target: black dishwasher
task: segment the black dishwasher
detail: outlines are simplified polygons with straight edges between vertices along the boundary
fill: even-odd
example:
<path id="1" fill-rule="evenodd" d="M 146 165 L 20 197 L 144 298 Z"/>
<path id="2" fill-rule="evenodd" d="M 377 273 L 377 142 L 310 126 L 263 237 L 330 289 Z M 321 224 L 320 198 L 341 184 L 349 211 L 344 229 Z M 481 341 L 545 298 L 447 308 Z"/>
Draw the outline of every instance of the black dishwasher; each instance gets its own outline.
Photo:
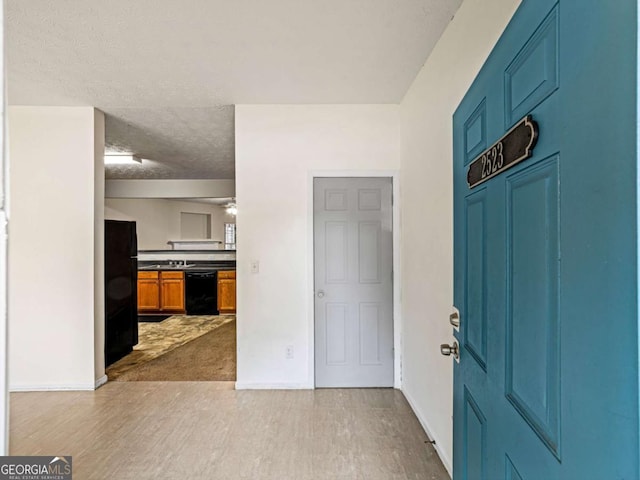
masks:
<path id="1" fill-rule="evenodd" d="M 187 315 L 218 315 L 217 298 L 217 271 L 210 271 L 208 272 L 186 272 L 185 297 L 186 295 L 186 311 Z"/>

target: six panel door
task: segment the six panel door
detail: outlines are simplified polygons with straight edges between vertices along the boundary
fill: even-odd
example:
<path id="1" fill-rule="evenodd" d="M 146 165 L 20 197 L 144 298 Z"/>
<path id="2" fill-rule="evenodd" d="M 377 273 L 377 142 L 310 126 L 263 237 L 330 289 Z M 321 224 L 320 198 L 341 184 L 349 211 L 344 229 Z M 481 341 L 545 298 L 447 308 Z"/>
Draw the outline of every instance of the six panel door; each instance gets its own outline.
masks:
<path id="1" fill-rule="evenodd" d="M 454 479 L 571 480 L 638 478 L 638 353 L 636 233 L 636 2 L 524 0 L 454 115 L 454 302 L 460 312 L 461 328 L 455 334 L 460 346 L 460 363 L 454 363 Z M 539 134 L 532 157 L 471 188 L 467 182 L 468 166 L 497 142 L 527 114 L 538 124 Z"/>
<path id="2" fill-rule="evenodd" d="M 393 387 L 394 374 L 393 351 L 392 212 L 392 183 L 390 178 L 315 178 L 314 183 L 314 249 L 315 281 L 315 383 L 317 387 Z"/>

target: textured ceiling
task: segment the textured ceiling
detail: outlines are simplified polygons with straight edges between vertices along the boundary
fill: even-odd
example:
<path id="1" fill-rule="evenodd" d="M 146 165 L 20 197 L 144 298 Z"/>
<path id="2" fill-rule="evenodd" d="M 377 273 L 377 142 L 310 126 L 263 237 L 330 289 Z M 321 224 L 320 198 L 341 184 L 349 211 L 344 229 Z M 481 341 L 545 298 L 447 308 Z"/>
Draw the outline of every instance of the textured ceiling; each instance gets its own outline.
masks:
<path id="1" fill-rule="evenodd" d="M 107 178 L 114 179 L 176 178 L 183 179 L 234 179 L 234 106 L 219 106 L 206 108 L 181 108 L 169 107 L 147 108 L 104 108 L 106 115 L 106 143 L 108 150 L 133 152 L 143 159 L 142 165 L 105 165 Z"/>
<path id="2" fill-rule="evenodd" d="M 219 106 L 256 103 L 399 103 L 462 0 L 134 0 L 6 0 L 8 77 L 9 103 L 28 105 L 92 105 L 107 112 L 107 142 L 153 159 L 145 168 L 108 170 L 110 178 L 229 178 L 233 176 L 233 110 Z"/>

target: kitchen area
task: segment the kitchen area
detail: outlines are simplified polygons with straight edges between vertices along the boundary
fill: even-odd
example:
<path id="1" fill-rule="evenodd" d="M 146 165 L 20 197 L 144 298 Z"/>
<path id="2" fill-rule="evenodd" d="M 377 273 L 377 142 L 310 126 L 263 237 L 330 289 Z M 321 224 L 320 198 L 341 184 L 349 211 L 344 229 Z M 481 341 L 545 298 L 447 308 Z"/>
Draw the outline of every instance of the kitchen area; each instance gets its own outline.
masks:
<path id="1" fill-rule="evenodd" d="M 142 250 L 138 251 L 138 275 L 137 279 L 138 299 L 138 316 L 171 314 L 202 315 L 234 314 L 236 310 L 235 265 L 236 267 L 235 250 Z M 208 246 L 203 240 L 202 245 L 194 244 L 201 247 Z"/>
<path id="2" fill-rule="evenodd" d="M 195 380 L 212 381 L 235 381 L 236 252 L 235 207 L 232 199 L 210 199 L 200 201 L 168 199 L 105 199 L 105 245 L 106 299 L 105 356 L 109 381 Z"/>

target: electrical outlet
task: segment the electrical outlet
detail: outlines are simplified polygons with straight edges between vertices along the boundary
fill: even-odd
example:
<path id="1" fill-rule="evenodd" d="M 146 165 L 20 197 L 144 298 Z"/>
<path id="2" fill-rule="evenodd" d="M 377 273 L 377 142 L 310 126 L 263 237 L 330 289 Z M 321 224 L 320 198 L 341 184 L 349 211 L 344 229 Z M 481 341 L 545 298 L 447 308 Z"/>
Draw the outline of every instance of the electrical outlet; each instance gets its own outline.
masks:
<path id="1" fill-rule="evenodd" d="M 288 359 L 293 359 L 294 357 L 294 349 L 293 345 L 287 345 L 285 351 L 285 358 Z"/>
<path id="2" fill-rule="evenodd" d="M 259 262 L 258 260 L 254 260 L 252 261 L 251 262 L 251 273 L 255 274 L 259 273 Z"/>

